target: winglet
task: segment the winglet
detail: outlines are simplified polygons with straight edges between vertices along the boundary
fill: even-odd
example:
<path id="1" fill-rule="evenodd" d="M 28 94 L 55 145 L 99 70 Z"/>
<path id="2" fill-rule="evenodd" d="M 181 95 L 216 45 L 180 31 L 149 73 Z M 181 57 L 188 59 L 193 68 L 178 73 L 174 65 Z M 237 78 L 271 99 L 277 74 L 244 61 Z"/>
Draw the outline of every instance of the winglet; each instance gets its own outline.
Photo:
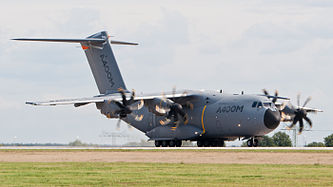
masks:
<path id="1" fill-rule="evenodd" d="M 25 104 L 33 105 L 36 106 L 37 104 L 38 103 L 30 102 L 25 102 Z"/>

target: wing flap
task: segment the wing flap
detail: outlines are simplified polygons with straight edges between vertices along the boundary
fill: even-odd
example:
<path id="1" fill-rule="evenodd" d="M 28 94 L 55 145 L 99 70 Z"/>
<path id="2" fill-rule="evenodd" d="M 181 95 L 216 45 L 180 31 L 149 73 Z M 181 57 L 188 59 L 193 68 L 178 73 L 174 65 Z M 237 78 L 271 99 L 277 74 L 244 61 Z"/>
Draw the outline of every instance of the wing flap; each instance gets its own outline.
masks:
<path id="1" fill-rule="evenodd" d="M 31 102 L 29 101 L 25 103 L 27 104 L 37 106 L 49 106 L 64 105 L 73 104 L 77 106 L 81 106 L 85 104 L 101 102 L 104 102 L 104 98 L 92 97 L 90 98 L 86 98 L 68 99 L 61 99 L 57 100 L 43 101 Z"/>
<path id="2" fill-rule="evenodd" d="M 65 105 L 74 104 L 76 107 L 91 103 L 98 103 L 106 101 L 121 101 L 122 99 L 121 95 L 119 94 L 110 94 L 106 95 L 101 95 L 90 97 L 79 98 L 67 99 L 61 99 L 45 101 L 29 101 L 25 103 L 27 104 L 37 106 L 48 106 Z M 157 94 L 145 94 L 139 95 L 134 98 L 135 101 L 144 100 L 144 101 L 151 100 L 155 98 L 165 98 L 178 100 L 176 99 L 182 99 L 187 97 L 192 96 L 192 94 L 182 93 L 177 93 L 175 94 L 171 93 L 169 94 L 161 94 L 163 95 Z M 131 97 L 130 93 L 126 93 L 126 97 L 129 98 Z"/>
<path id="3" fill-rule="evenodd" d="M 11 40 L 24 41 L 35 41 L 52 42 L 59 42 L 76 43 L 88 42 L 97 43 L 102 43 L 106 41 L 105 39 L 94 38 L 80 39 L 53 39 L 37 38 L 15 38 L 17 39 L 13 39 Z"/>

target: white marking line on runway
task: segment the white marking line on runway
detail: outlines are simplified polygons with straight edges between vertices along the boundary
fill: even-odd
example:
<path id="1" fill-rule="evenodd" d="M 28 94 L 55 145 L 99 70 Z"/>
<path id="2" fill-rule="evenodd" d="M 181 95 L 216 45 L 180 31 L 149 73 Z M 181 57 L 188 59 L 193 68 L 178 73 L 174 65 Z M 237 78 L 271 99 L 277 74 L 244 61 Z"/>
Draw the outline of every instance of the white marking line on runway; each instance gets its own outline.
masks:
<path id="1" fill-rule="evenodd" d="M 79 147 L 57 146 L 2 146 L 1 145 L 0 150 L 10 149 L 11 150 L 15 150 L 15 149 L 19 150 L 30 149 L 41 149 L 60 150 L 119 150 L 172 150 L 333 150 L 333 147 Z"/>

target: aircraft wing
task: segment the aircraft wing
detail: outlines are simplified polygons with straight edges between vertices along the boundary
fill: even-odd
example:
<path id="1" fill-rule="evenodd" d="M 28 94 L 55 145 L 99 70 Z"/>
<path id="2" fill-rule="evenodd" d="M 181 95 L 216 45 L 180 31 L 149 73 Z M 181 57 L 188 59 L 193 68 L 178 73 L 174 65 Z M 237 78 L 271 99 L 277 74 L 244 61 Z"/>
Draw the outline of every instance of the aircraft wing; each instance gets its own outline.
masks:
<path id="1" fill-rule="evenodd" d="M 100 97 L 96 96 L 97 97 L 87 97 L 83 98 L 67 99 L 61 99 L 45 101 L 29 101 L 25 103 L 27 104 L 37 106 L 48 106 L 65 105 L 71 104 L 78 105 L 82 105 L 92 103 L 104 102 L 105 98 L 104 97 Z"/>
<path id="2" fill-rule="evenodd" d="M 323 110 L 314 108 L 299 106 L 293 106 L 290 102 L 289 104 L 287 103 L 280 103 L 276 102 L 275 104 L 277 108 L 281 108 L 280 107 L 284 108 L 284 105 L 288 105 L 290 109 L 291 108 L 297 109 L 298 108 L 305 110 L 307 112 L 312 112 L 314 113 L 319 112 L 323 112 Z"/>
<path id="3" fill-rule="evenodd" d="M 319 112 L 323 112 L 323 110 L 313 108 L 307 107 L 298 107 L 301 109 L 305 110 L 307 112 L 315 112 L 313 113 Z"/>
<path id="4" fill-rule="evenodd" d="M 37 106 L 46 106 L 67 105 L 72 104 L 76 107 L 84 105 L 91 103 L 100 103 L 106 101 L 121 101 L 123 97 L 119 94 L 109 94 L 107 95 L 101 95 L 90 97 L 79 98 L 69 99 L 61 99 L 45 101 L 39 101 L 33 102 L 35 101 L 29 101 L 25 103 L 27 104 Z M 156 98 L 165 98 L 177 100 L 191 96 L 185 92 L 182 93 L 178 93 L 172 94 L 174 93 L 164 94 L 143 94 L 135 97 L 134 99 L 135 101 L 144 100 L 150 100 Z M 130 95 L 127 95 L 127 98 L 130 98 Z"/>

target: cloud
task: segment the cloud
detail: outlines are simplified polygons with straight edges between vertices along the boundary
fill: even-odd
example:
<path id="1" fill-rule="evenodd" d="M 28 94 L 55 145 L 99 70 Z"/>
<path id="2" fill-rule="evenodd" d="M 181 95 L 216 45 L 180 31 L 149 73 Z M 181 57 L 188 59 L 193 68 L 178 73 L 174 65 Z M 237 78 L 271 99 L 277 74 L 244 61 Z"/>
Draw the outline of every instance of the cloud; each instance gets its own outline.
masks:
<path id="1" fill-rule="evenodd" d="M 21 6 L 17 6 L 15 2 L 5 2 L 0 9 L 0 21 L 2 25 L 0 32 L 0 74 L 2 113 L 2 128 L 7 137 L 1 137 L 0 141 L 8 141 L 13 136 L 19 134 L 23 141 L 44 141 L 67 142 L 78 136 L 89 142 L 100 142 L 98 136 L 102 130 L 114 130 L 116 121 L 108 120 L 98 112 L 93 105 L 75 109 L 71 106 L 59 107 L 33 107 L 22 104 L 27 100 L 46 99 L 53 96 L 60 97 L 75 97 L 97 95 L 97 89 L 84 54 L 75 44 L 23 43 L 7 40 L 16 37 L 52 37 L 81 38 L 105 29 L 117 37 L 113 39 L 139 42 L 140 46 L 112 46 L 128 88 L 146 92 L 171 90 L 173 85 L 182 88 L 198 89 L 202 88 L 215 89 L 223 89 L 228 92 L 258 93 L 263 88 L 280 90 L 281 95 L 295 97 L 298 91 L 302 91 L 304 96 L 313 95 L 313 100 L 310 105 L 325 108 L 325 113 L 317 115 L 314 119 L 319 128 L 329 128 L 331 111 L 329 107 L 333 104 L 329 95 L 333 91 L 329 84 L 333 81 L 331 76 L 333 43 L 332 38 L 333 29 L 332 19 L 332 7 L 330 1 L 305 1 L 301 2 L 279 1 L 223 2 L 219 1 L 205 2 L 188 2 L 169 1 L 162 4 L 154 1 L 146 1 L 141 3 L 123 2 L 82 3 L 63 1 L 52 2 L 34 1 L 34 3 L 22 2 Z M 143 134 L 133 130 L 132 136 L 141 138 Z"/>

